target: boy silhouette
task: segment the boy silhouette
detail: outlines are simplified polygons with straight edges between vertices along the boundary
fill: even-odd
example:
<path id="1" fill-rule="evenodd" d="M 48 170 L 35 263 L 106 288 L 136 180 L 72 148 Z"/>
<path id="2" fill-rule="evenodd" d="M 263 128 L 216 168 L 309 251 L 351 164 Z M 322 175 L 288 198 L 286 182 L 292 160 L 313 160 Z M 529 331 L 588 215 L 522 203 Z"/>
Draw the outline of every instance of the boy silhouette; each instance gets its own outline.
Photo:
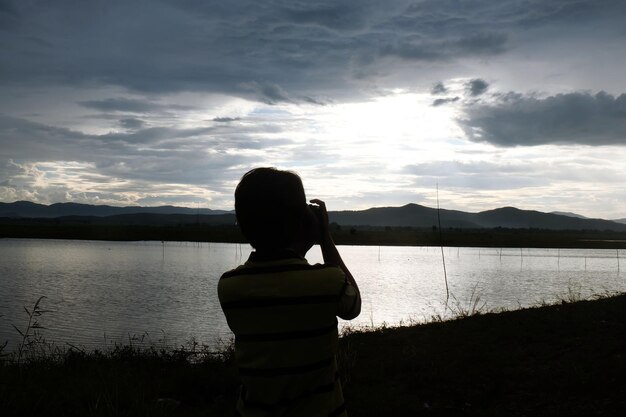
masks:
<path id="1" fill-rule="evenodd" d="M 218 285 L 218 296 L 229 326 L 235 335 L 235 354 L 242 385 L 236 408 L 237 415 L 245 417 L 276 416 L 347 416 L 335 358 L 338 341 L 337 316 L 343 319 L 353 319 L 360 314 L 361 300 L 357 284 L 342 260 L 329 232 L 327 211 L 323 200 L 310 200 L 314 205 L 307 204 L 301 179 L 296 173 L 271 168 L 258 168 L 245 173 L 235 191 L 235 205 L 237 221 L 243 234 L 255 250 L 244 264 L 223 274 Z M 317 242 L 321 246 L 324 264 L 310 265 L 304 257 L 308 250 Z"/>

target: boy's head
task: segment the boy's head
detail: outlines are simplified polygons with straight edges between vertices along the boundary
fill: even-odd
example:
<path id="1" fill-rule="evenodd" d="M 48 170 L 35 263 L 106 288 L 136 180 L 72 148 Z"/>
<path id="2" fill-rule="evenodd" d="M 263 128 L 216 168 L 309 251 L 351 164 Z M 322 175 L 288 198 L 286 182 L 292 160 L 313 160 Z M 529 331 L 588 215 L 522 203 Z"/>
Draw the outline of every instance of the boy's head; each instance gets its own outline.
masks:
<path id="1" fill-rule="evenodd" d="M 271 250 L 287 248 L 306 237 L 307 224 L 310 220 L 310 210 L 307 205 L 303 185 L 299 176 L 293 172 L 280 170 L 273 168 L 256 168 L 244 174 L 235 191 L 235 205 L 237 220 L 242 232 L 252 246 L 258 250 Z"/>

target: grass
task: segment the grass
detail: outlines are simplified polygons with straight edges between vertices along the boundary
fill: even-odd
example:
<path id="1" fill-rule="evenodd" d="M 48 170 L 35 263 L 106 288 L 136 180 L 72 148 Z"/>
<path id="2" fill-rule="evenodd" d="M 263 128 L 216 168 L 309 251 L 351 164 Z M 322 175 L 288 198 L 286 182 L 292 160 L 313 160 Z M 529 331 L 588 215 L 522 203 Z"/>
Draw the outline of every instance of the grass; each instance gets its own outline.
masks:
<path id="1" fill-rule="evenodd" d="M 362 416 L 622 416 L 626 408 L 626 294 L 586 301 L 570 302 L 564 298 L 561 303 L 509 312 L 491 313 L 481 309 L 477 295 L 460 307 L 456 319 L 395 328 L 384 327 L 366 331 L 350 330 L 340 340 L 339 363 L 349 415 Z M 3 416 L 32 415 L 99 416 L 230 416 L 239 384 L 231 345 L 227 344 L 218 352 L 193 344 L 177 350 L 120 346 L 106 352 L 84 352 L 71 348 L 61 353 L 36 356 L 25 355 L 21 362 L 5 359 L 0 365 L 0 412 Z"/>
<path id="2" fill-rule="evenodd" d="M 19 364 L 5 361 L 0 367 L 0 413 L 4 416 L 38 415 L 63 416 L 162 416 L 173 415 L 196 416 L 229 416 L 234 403 L 238 384 L 232 352 L 226 349 L 219 355 L 204 349 L 193 351 L 186 349 L 169 350 L 152 348 L 142 349 L 126 345 L 116 347 L 106 352 L 99 351 L 85 352 L 71 348 L 59 355 L 49 355 L 30 359 Z"/>
<path id="3" fill-rule="evenodd" d="M 22 330 L 14 325 L 11 326 L 21 335 L 22 339 L 19 343 L 15 361 L 18 366 L 20 365 L 24 355 L 29 354 L 33 356 L 41 356 L 46 354 L 40 350 L 50 345 L 47 345 L 44 340 L 40 330 L 45 328 L 39 323 L 39 317 L 50 311 L 42 309 L 40 305 L 45 296 L 40 296 L 33 306 L 31 310 L 24 307 L 24 309 L 28 317 L 28 321 L 26 327 Z M 6 341 L 3 348 L 3 350 L 6 346 Z"/>
<path id="4" fill-rule="evenodd" d="M 349 336 L 349 342 L 357 357 L 351 370 L 351 385 L 346 387 L 346 397 L 353 415 L 526 416 L 587 416 L 592 415 L 617 416 L 626 411 L 626 295 L 591 301 L 583 301 L 508 312 L 482 314 L 456 320 L 368 333 L 357 333 Z M 367 399 L 375 394 L 390 400 L 382 404 Z"/>

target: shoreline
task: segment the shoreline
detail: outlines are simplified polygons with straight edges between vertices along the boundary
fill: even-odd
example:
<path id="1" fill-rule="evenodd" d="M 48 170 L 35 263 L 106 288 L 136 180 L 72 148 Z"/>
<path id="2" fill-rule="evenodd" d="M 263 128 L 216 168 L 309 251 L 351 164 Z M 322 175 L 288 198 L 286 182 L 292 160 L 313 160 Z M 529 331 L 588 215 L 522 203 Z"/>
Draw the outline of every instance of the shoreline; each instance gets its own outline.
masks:
<path id="1" fill-rule="evenodd" d="M 365 329 L 348 331 L 340 338 L 338 358 L 348 410 L 354 416 L 405 415 L 428 416 L 520 416 L 531 415 L 554 416 L 621 415 L 626 409 L 626 352 L 626 294 L 622 293 L 608 297 L 507 311 L 487 313 L 402 327 Z M 219 352 L 202 352 L 200 347 L 167 352 L 156 349 L 140 351 L 125 345 L 112 352 L 84 352 L 71 348 L 61 359 L 42 358 L 19 365 L 0 362 L 0 370 L 5 376 L 0 384 L 0 408 L 6 416 L 42 413 L 49 415 L 84 415 L 99 408 L 99 415 L 159 415 L 190 416 L 194 415 L 227 416 L 231 413 L 238 382 L 231 344 Z M 194 364 L 188 360 L 190 356 L 198 356 Z"/>
<path id="2" fill-rule="evenodd" d="M 501 227 L 481 228 L 435 227 L 407 227 L 343 225 L 332 223 L 330 229 L 335 243 L 341 245 L 378 246 L 441 246 L 452 247 L 535 248 L 626 249 L 626 231 L 598 230 L 519 228 L 505 228 Z M 199 222 L 184 222 L 177 218 L 170 219 L 166 222 L 148 218 L 139 217 L 111 222 L 110 219 L 72 217 L 59 219 L 53 218 L 19 219 L 0 218 L 0 238 L 27 238 L 117 241 L 174 241 L 232 243 L 248 243 L 236 224 L 215 224 Z"/>
<path id="3" fill-rule="evenodd" d="M 572 231 L 565 233 L 525 230 L 512 229 L 504 231 L 457 232 L 445 234 L 442 242 L 435 236 L 428 232 L 412 231 L 405 231 L 400 235 L 385 235 L 386 232 L 365 230 L 358 232 L 358 238 L 351 234 L 332 232 L 336 245 L 345 246 L 435 247 L 500 248 L 571 249 L 612 249 L 617 250 L 626 249 L 626 239 L 584 239 L 590 232 Z M 249 244 L 245 239 L 237 234 L 224 233 L 220 232 L 218 236 L 207 236 L 201 237 L 194 235 L 165 236 L 153 233 L 146 235 L 142 234 L 124 233 L 119 235 L 115 233 L 111 236 L 107 234 L 79 233 L 68 235 L 52 233 L 29 233 L 25 231 L 17 233 L 7 233 L 0 226 L 0 239 L 64 240 L 85 241 L 120 242 L 171 242 Z M 617 232 L 593 232 L 593 234 L 613 234 Z"/>

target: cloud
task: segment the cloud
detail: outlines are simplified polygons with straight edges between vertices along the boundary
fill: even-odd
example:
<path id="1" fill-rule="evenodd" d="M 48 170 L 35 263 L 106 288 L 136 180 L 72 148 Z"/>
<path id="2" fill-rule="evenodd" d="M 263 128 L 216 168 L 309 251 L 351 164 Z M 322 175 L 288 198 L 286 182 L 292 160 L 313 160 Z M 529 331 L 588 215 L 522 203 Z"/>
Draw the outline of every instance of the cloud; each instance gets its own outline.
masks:
<path id="1" fill-rule="evenodd" d="M 411 165 L 403 168 L 403 172 L 413 176 L 415 184 L 424 187 L 431 187 L 435 184 L 449 188 L 492 190 L 503 190 L 544 185 L 546 181 L 542 174 L 538 172 L 535 165 L 529 162 L 523 163 L 497 163 L 489 161 L 437 161 Z"/>
<path id="2" fill-rule="evenodd" d="M 486 92 L 489 86 L 489 84 L 485 81 L 481 79 L 473 79 L 466 84 L 466 87 L 469 92 L 471 96 L 475 97 L 480 95 Z"/>
<path id="3" fill-rule="evenodd" d="M 141 113 L 154 111 L 160 108 L 158 105 L 144 101 L 124 98 L 108 98 L 110 99 L 85 101 L 79 103 L 85 107 L 106 112 L 110 111 L 131 112 Z"/>
<path id="4" fill-rule="evenodd" d="M 120 125 L 124 128 L 129 129 L 138 129 L 143 127 L 145 123 L 144 121 L 139 119 L 133 118 L 124 118 L 119 120 Z"/>
<path id="5" fill-rule="evenodd" d="M 44 7 L 33 2 L 9 2 L 5 0 L 0 3 L 0 16 L 20 21 L 0 31 L 0 81 L 12 85 L 90 85 L 115 86 L 151 94 L 161 94 L 185 91 L 207 92 L 252 98 L 268 103 L 315 100 L 320 96 L 336 99 L 359 94 L 364 81 L 379 85 L 387 83 L 390 68 L 389 60 L 393 60 L 393 73 L 408 75 L 393 78 L 396 87 L 409 86 L 414 80 L 415 62 L 457 64 L 466 59 L 484 59 L 505 54 L 529 31 L 540 31 L 550 27 L 572 25 L 582 19 L 604 21 L 625 8 L 618 2 L 521 1 L 517 0 L 463 2 L 442 0 L 426 1 L 393 0 L 388 2 L 339 0 L 331 1 L 269 1 L 236 0 L 220 5 L 210 2 L 132 2 L 113 0 L 104 3 L 93 0 L 48 2 Z M 100 102 L 88 101 L 83 104 L 104 111 L 148 111 L 155 109 L 148 104 L 112 99 Z M 566 39 L 574 27 L 558 35 Z"/>
<path id="6" fill-rule="evenodd" d="M 0 153 L 0 167 L 10 161 L 24 168 L 0 174 L 0 196 L 33 194 L 38 199 L 112 199 L 116 192 L 133 201 L 152 196 L 197 195 L 230 204 L 233 186 L 242 171 L 260 163 L 307 171 L 323 193 L 330 178 L 342 176 L 344 167 L 352 174 L 377 172 L 366 179 L 336 183 L 337 193 L 351 190 L 341 203 L 348 208 L 353 195 L 379 192 L 410 196 L 417 184 L 389 186 L 387 169 L 396 164 L 444 154 L 479 159 L 486 148 L 507 158 L 532 151 L 535 158 L 546 148 L 498 149 L 471 141 L 506 147 L 552 144 L 625 144 L 620 108 L 623 96 L 597 95 L 572 91 L 626 91 L 622 68 L 626 66 L 625 32 L 626 2 L 614 0 L 479 0 L 468 2 L 453 0 L 342 0 L 192 1 L 60 0 L 48 2 L 0 0 Z M 472 173 L 467 165 L 458 172 L 458 181 L 488 189 L 499 179 L 486 173 Z M 400 103 L 391 99 L 383 112 L 365 113 L 367 106 L 395 96 L 397 90 L 415 95 L 414 100 Z M 544 91 L 543 95 L 497 92 L 491 82 L 496 79 L 502 91 Z M 520 183 L 532 184 L 536 177 L 519 172 Z M 469 140 L 464 140 L 451 118 L 457 117 Z M 419 127 L 403 128 L 403 119 L 419 121 Z M 498 164 L 490 168 L 509 179 Z M 402 146 L 394 143 L 415 132 Z M 602 148 L 584 149 L 588 152 L 606 152 Z M 574 178 L 576 170 L 563 170 Z M 594 162 L 604 166 L 609 158 Z"/>
<path id="7" fill-rule="evenodd" d="M 564 188 L 579 187 L 597 187 L 598 183 L 620 186 L 626 178 L 624 171 L 619 167 L 619 163 L 613 164 L 602 164 L 597 159 L 580 157 L 573 157 L 557 160 L 549 158 L 539 158 L 535 155 L 527 160 L 502 160 L 490 157 L 482 160 L 448 160 L 418 163 L 403 167 L 402 172 L 412 177 L 415 184 L 419 186 L 430 187 L 438 183 L 442 187 L 451 189 L 480 190 L 512 190 L 524 188 L 533 188 L 553 186 L 557 184 Z M 539 149 L 536 153 L 543 153 Z"/>
<path id="8" fill-rule="evenodd" d="M 302 96 L 301 99 L 303 102 L 320 106 L 324 106 L 330 103 L 324 100 L 308 96 Z"/>
<path id="9" fill-rule="evenodd" d="M 157 182 L 199 184 L 206 182 L 206 174 L 211 171 L 216 178 L 221 177 L 220 170 L 226 170 L 244 162 L 251 163 L 255 160 L 260 160 L 259 156 L 241 154 L 241 150 L 257 150 L 291 145 L 291 141 L 279 138 L 269 139 L 261 137 L 270 127 L 257 126 L 216 128 L 212 127 L 184 128 L 153 127 L 100 134 L 88 134 L 78 131 L 50 126 L 20 119 L 0 116 L 0 161 L 14 160 L 23 163 L 41 163 L 47 161 L 77 161 L 93 168 L 94 172 L 112 178 Z M 272 126 L 273 132 L 280 132 L 278 128 Z"/>
<path id="10" fill-rule="evenodd" d="M 216 117 L 212 119 L 212 120 L 219 123 L 228 123 L 241 120 L 241 118 L 237 117 L 236 118 L 226 117 Z"/>
<path id="11" fill-rule="evenodd" d="M 463 57 L 475 57 L 497 55 L 506 51 L 507 35 L 500 33 L 479 33 L 455 39 L 450 39 L 442 41 L 429 39 L 425 41 L 419 39 L 406 41 L 402 40 L 394 44 L 388 44 L 381 47 L 380 52 L 381 56 L 395 56 L 406 60 L 425 61 L 430 61 L 434 62 L 451 60 Z"/>
<path id="12" fill-rule="evenodd" d="M 11 16 L 16 17 L 18 16 L 18 12 L 13 3 L 11 0 L 0 0 L 0 15 L 6 14 Z"/>
<path id="13" fill-rule="evenodd" d="M 461 94 L 456 96 L 436 98 L 432 103 L 432 106 L 436 107 L 461 101 L 463 97 L 459 96 L 463 94 L 466 98 L 462 101 L 466 104 L 470 102 L 467 98 L 468 93 L 471 98 L 480 96 L 488 90 L 489 84 L 481 78 L 476 78 L 465 82 L 461 85 L 459 85 L 459 80 L 452 80 L 449 87 L 442 82 L 438 82 L 431 88 L 430 95 L 441 95 L 451 93 Z"/>
<path id="14" fill-rule="evenodd" d="M 283 102 L 292 102 L 285 91 L 277 84 L 268 84 L 266 83 L 262 84 L 255 81 L 240 84 L 243 89 L 253 91 L 257 100 L 267 104 L 275 104 Z"/>
<path id="15" fill-rule="evenodd" d="M 434 95 L 444 94 L 448 92 L 448 90 L 443 83 L 444 82 L 437 82 L 431 89 L 431 94 Z"/>
<path id="16" fill-rule="evenodd" d="M 460 100 L 460 97 L 456 96 L 455 97 L 447 98 L 443 98 L 437 99 L 433 101 L 432 105 L 436 107 L 442 105 L 456 102 Z"/>
<path id="17" fill-rule="evenodd" d="M 119 112 L 142 113 L 148 113 L 167 110 L 193 110 L 194 106 L 185 106 L 173 104 L 167 104 L 167 105 L 144 100 L 132 99 L 121 97 L 119 98 L 111 98 L 100 100 L 91 100 L 78 102 L 84 107 L 106 112 Z"/>
<path id="18" fill-rule="evenodd" d="M 573 144 L 593 146 L 608 145 L 626 145 L 626 93 L 616 97 L 605 92 L 594 94 L 577 92 L 575 93 L 559 94 L 543 98 L 512 93 L 500 96 L 493 102 L 466 105 L 463 117 L 457 120 L 470 140 L 478 142 L 487 142 L 497 146 L 531 146 L 547 144 Z"/>
<path id="19" fill-rule="evenodd" d="M 170 195 L 172 196 L 164 195 L 152 195 L 140 198 L 135 202 L 138 204 L 144 206 L 178 205 L 182 205 L 187 206 L 192 205 L 198 203 L 205 204 L 208 202 L 206 199 L 193 194 L 183 194 L 179 195 Z"/>
<path id="20" fill-rule="evenodd" d="M 308 24 L 315 25 L 338 31 L 354 30 L 364 28 L 367 22 L 368 14 L 373 5 L 371 1 L 364 1 L 362 7 L 356 7 L 352 4 L 340 1 L 338 2 L 333 1 L 329 2 L 320 1 L 316 2 L 293 2 L 293 4 L 288 6 L 285 14 L 288 21 L 300 24 Z"/>

